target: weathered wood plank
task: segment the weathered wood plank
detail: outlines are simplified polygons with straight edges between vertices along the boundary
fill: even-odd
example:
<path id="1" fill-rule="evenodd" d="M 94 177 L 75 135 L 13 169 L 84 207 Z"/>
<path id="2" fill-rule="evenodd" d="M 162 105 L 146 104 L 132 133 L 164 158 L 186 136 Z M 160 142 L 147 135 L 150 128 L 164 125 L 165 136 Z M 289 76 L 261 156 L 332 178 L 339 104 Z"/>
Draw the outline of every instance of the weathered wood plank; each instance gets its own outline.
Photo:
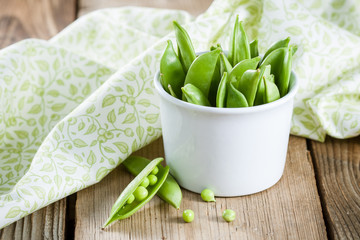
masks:
<path id="1" fill-rule="evenodd" d="M 222 239 L 326 239 L 326 231 L 317 190 L 311 159 L 306 148 L 306 139 L 291 136 L 285 171 L 281 180 L 273 187 L 260 193 L 242 197 L 226 198 L 217 198 L 217 203 L 209 203 L 203 202 L 198 194 L 183 190 L 183 199 L 180 210 L 176 210 L 161 200 L 157 196 L 131 217 L 116 223 L 106 230 L 101 230 L 101 226 L 107 218 L 113 204 L 121 192 L 133 177 L 125 171 L 121 165 L 101 182 L 78 193 L 76 208 L 76 222 L 75 239 Z M 135 154 L 153 158 L 164 155 L 162 141 L 158 140 Z M 230 224 L 225 222 L 221 217 L 222 211 L 227 208 L 232 208 L 237 214 L 237 219 Z M 183 210 L 190 208 L 195 212 L 195 221 L 189 224 L 184 223 L 181 216 Z"/>
<path id="2" fill-rule="evenodd" d="M 311 147 L 320 194 L 329 234 L 332 239 L 360 239 L 360 137 L 344 140 L 335 139 L 328 137 L 325 143 L 311 141 Z"/>
<path id="3" fill-rule="evenodd" d="M 65 239 L 65 226 L 66 204 L 66 199 L 63 199 L 35 212 L 32 214 L 16 222 L 1 230 L 0 231 L 0 240 L 7 240 L 12 239 L 16 240 L 25 239 L 32 239 L 36 240 L 43 239 Z"/>
<path id="4" fill-rule="evenodd" d="M 10 1 L 6 0 L 0 0 L 0 49 L 18 41 L 30 37 L 34 37 L 46 39 L 54 35 L 75 19 L 76 0 L 37 0 L 33 1 L 15 0 Z M 65 233 L 66 199 L 63 199 L 40 210 L 8 226 L 0 231 L 0 240 L 19 239 L 65 239 Z"/>
<path id="5" fill-rule="evenodd" d="M 122 1 L 114 0 L 105 0 L 101 1 L 95 0 L 79 0 L 79 16 L 83 15 L 91 11 L 102 8 L 114 7 L 133 6 L 152 7 L 157 8 L 174 9 L 185 10 L 196 16 L 205 11 L 209 7 L 212 2 L 212 0 L 180 1 L 166 0 L 149 1 L 145 0 L 120 0 Z"/>
<path id="6" fill-rule="evenodd" d="M 0 0 L 0 4 L 1 8 L 0 13 L 0 45 L 2 48 L 25 38 L 32 37 L 44 39 L 48 39 L 56 34 L 74 20 L 76 16 L 76 0 L 26 0 Z"/>

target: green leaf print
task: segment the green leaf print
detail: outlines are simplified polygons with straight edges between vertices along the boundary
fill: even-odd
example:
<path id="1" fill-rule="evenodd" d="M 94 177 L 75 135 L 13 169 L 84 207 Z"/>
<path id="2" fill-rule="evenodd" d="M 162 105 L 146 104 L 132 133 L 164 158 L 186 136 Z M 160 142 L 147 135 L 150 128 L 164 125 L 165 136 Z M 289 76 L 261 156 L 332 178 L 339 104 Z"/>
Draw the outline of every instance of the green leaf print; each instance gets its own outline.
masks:
<path id="1" fill-rule="evenodd" d="M 80 139 L 75 139 L 73 143 L 74 143 L 75 146 L 79 148 L 86 147 L 88 146 L 87 143 Z"/>
<path id="2" fill-rule="evenodd" d="M 102 106 L 103 108 L 111 105 L 116 101 L 116 97 L 114 95 L 110 94 L 108 95 L 103 99 Z"/>
<path id="3" fill-rule="evenodd" d="M 120 151 L 121 152 L 124 154 L 128 153 L 128 145 L 124 142 L 115 142 L 114 144 Z"/>
<path id="4" fill-rule="evenodd" d="M 14 218 L 18 216 L 21 212 L 21 211 L 20 207 L 16 206 L 14 207 L 12 207 L 8 212 L 5 217 L 6 218 Z"/>
<path id="5" fill-rule="evenodd" d="M 44 60 L 37 60 L 36 63 L 40 70 L 44 72 L 48 71 L 49 67 L 48 63 Z"/>
<path id="6" fill-rule="evenodd" d="M 126 124 L 134 123 L 136 121 L 136 117 L 135 117 L 134 113 L 129 113 L 125 118 L 125 120 L 121 123 Z"/>
<path id="7" fill-rule="evenodd" d="M 15 133 L 16 134 L 18 138 L 22 139 L 26 139 L 28 136 L 28 132 L 21 130 L 16 130 Z"/>
<path id="8" fill-rule="evenodd" d="M 110 111 L 107 116 L 107 119 L 110 123 L 114 123 L 116 120 L 115 110 L 114 109 Z"/>

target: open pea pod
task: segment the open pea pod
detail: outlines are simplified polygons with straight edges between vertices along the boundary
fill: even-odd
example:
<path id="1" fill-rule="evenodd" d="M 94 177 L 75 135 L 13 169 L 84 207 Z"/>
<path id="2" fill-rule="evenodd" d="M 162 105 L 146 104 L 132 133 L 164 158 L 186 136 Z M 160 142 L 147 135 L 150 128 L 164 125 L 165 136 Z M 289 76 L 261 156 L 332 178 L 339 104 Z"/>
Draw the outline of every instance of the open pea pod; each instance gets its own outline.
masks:
<path id="1" fill-rule="evenodd" d="M 183 86 L 185 79 L 185 73 L 183 69 L 182 65 L 174 49 L 171 41 L 170 40 L 167 42 L 167 46 L 164 52 L 160 61 L 160 75 L 161 83 L 164 89 L 169 93 L 176 97 L 181 97 L 181 87 Z M 167 86 L 171 85 L 171 89 Z M 173 91 L 174 95 L 170 92 Z"/>
<path id="2" fill-rule="evenodd" d="M 230 82 L 228 83 L 227 84 L 227 90 L 226 107 L 229 108 L 247 107 L 249 106 L 245 96 L 240 91 L 235 88 L 231 82 Z"/>
<path id="3" fill-rule="evenodd" d="M 216 102 L 216 107 L 223 108 L 225 107 L 226 100 L 227 86 L 228 73 L 226 72 L 224 72 L 218 88 Z"/>
<path id="4" fill-rule="evenodd" d="M 273 51 L 266 57 L 262 63 L 261 62 L 260 68 L 262 68 L 268 65 L 271 65 L 271 74 L 273 74 L 275 78 L 275 83 L 279 90 L 281 98 L 282 97 L 287 94 L 288 91 L 291 72 L 292 64 L 292 47 L 282 47 L 284 48 L 279 48 Z"/>
<path id="5" fill-rule="evenodd" d="M 243 93 L 243 94 L 246 98 L 247 102 L 249 106 L 253 106 L 254 104 L 256 94 L 260 79 L 260 69 L 256 69 L 258 70 L 247 70 L 242 76 L 238 86 L 238 90 Z"/>
<path id="6" fill-rule="evenodd" d="M 272 82 L 268 80 L 264 77 L 263 79 L 264 85 L 264 93 L 263 98 L 264 96 L 263 102 L 265 103 L 269 103 L 279 99 L 280 98 L 280 94 L 278 89 L 275 83 Z"/>
<path id="7" fill-rule="evenodd" d="M 256 57 L 252 59 L 246 59 L 240 62 L 236 65 L 234 67 L 230 73 L 229 76 L 229 81 L 233 83 L 235 88 L 239 89 L 239 83 L 245 71 L 250 70 L 254 70 L 256 69 L 261 58 L 260 57 Z"/>
<path id="8" fill-rule="evenodd" d="M 247 36 L 245 31 L 243 25 L 242 21 L 239 21 L 239 17 L 237 14 L 236 18 L 233 31 L 230 40 L 229 51 L 228 58 L 233 67 L 234 66 L 241 61 L 245 59 L 250 59 L 251 57 L 250 48 Z"/>
<path id="9" fill-rule="evenodd" d="M 169 172 L 169 168 L 168 166 L 164 168 L 160 169 L 156 175 L 158 180 L 157 180 L 156 184 L 147 187 L 147 196 L 141 200 L 136 199 L 130 203 L 127 203 L 129 199 L 148 175 L 152 172 L 163 159 L 164 158 L 156 158 L 147 165 L 129 184 L 123 191 L 120 195 L 111 209 L 110 216 L 107 220 L 103 226 L 103 228 L 107 227 L 110 224 L 117 220 L 121 220 L 127 218 L 133 214 L 138 210 L 146 203 L 152 199 L 152 198 L 164 183 L 167 177 Z"/>
<path id="10" fill-rule="evenodd" d="M 256 39 L 252 41 L 252 43 L 251 41 L 249 45 L 250 49 L 250 53 L 252 59 L 253 58 L 259 56 L 258 45 L 258 40 Z"/>
<path id="11" fill-rule="evenodd" d="M 200 89 L 193 85 L 189 83 L 182 88 L 182 90 L 184 95 L 187 102 L 192 103 L 198 105 L 207 106 L 211 106 L 210 102 L 209 101 L 205 95 L 204 95 Z"/>
<path id="12" fill-rule="evenodd" d="M 182 198 L 182 192 L 178 184 L 174 178 L 169 174 L 168 175 L 165 181 L 156 194 L 163 200 L 171 205 L 177 209 L 181 208 L 180 207 L 181 202 Z M 151 162 L 149 159 L 143 157 L 135 156 L 131 156 L 126 159 L 126 160 L 122 162 L 122 164 L 126 169 L 128 171 L 132 174 L 136 176 Z M 158 165 L 158 169 L 162 172 L 164 168 L 162 165 Z"/>
<path id="13" fill-rule="evenodd" d="M 196 57 L 195 51 L 193 45 L 189 36 L 186 30 L 179 24 L 175 21 L 173 21 L 173 24 L 175 32 L 179 53 L 179 58 L 183 66 L 185 73 L 189 70 L 190 66 L 195 59 Z"/>
<path id="14" fill-rule="evenodd" d="M 197 57 L 191 65 L 185 79 L 185 85 L 189 83 L 200 89 L 207 99 L 208 98 L 211 86 L 213 85 L 212 82 L 214 78 L 214 74 L 216 74 L 217 69 L 216 64 L 217 66 L 219 56 L 222 49 L 218 49 L 205 53 Z"/>
<path id="15" fill-rule="evenodd" d="M 263 57 L 263 60 L 272 52 L 277 49 L 287 47 L 289 46 L 290 38 L 291 37 L 287 37 L 287 38 L 280 40 L 274 43 L 268 48 Z"/>
<path id="16" fill-rule="evenodd" d="M 258 87 L 255 98 L 254 105 L 260 105 L 265 103 L 267 102 L 264 102 L 265 87 L 264 83 L 263 78 L 267 79 L 269 81 L 270 79 L 274 80 L 273 77 L 273 75 L 271 75 L 271 65 L 267 65 L 261 69 L 260 75 L 260 79 Z"/>

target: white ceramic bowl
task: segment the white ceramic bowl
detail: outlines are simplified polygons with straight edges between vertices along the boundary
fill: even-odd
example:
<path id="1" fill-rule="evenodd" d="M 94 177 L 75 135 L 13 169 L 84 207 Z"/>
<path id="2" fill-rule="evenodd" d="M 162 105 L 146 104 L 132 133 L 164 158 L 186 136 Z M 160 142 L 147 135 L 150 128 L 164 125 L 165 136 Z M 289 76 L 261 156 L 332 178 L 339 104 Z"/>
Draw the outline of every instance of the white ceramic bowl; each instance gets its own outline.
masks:
<path id="1" fill-rule="evenodd" d="M 200 193 L 205 187 L 213 190 L 216 196 L 238 196 L 252 194 L 266 189 L 274 185 L 282 176 L 286 159 L 291 119 L 293 108 L 293 100 L 298 88 L 297 79 L 293 72 L 291 76 L 289 93 L 278 100 L 267 104 L 244 108 L 222 108 L 208 107 L 191 104 L 172 97 L 165 91 L 160 83 L 159 72 L 155 76 L 155 87 L 160 97 L 160 110 L 164 145 L 166 161 L 171 173 L 182 187 L 194 192 Z"/>

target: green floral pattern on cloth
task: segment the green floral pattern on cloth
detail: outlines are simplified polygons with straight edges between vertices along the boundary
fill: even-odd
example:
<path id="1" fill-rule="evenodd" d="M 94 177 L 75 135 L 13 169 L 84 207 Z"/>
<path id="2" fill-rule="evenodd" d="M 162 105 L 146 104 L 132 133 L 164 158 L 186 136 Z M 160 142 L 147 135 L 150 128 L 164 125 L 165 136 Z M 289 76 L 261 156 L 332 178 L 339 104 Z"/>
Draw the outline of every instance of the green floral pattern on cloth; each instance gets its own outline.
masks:
<path id="1" fill-rule="evenodd" d="M 202 51 L 219 42 L 227 49 L 229 36 L 236 13 L 244 20 L 250 39 L 259 38 L 261 53 L 274 41 L 289 36 L 299 49 L 294 60 L 294 68 L 300 82 L 300 88 L 295 100 L 291 133 L 321 141 L 325 139 L 326 134 L 340 138 L 356 137 L 360 132 L 360 1 L 352 1 L 244 1 L 216 0 L 205 13 L 194 19 L 184 11 L 129 7 L 114 9 L 105 9 L 93 12 L 80 18 L 49 41 L 31 39 L 22 41 L 0 51 L 0 228 L 5 226 L 49 204 L 99 181 L 133 152 L 158 138 L 161 134 L 158 100 L 153 85 L 153 77 L 159 67 L 159 61 L 168 39 L 175 40 L 171 21 L 176 20 L 185 26 L 192 38 L 197 51 Z"/>

